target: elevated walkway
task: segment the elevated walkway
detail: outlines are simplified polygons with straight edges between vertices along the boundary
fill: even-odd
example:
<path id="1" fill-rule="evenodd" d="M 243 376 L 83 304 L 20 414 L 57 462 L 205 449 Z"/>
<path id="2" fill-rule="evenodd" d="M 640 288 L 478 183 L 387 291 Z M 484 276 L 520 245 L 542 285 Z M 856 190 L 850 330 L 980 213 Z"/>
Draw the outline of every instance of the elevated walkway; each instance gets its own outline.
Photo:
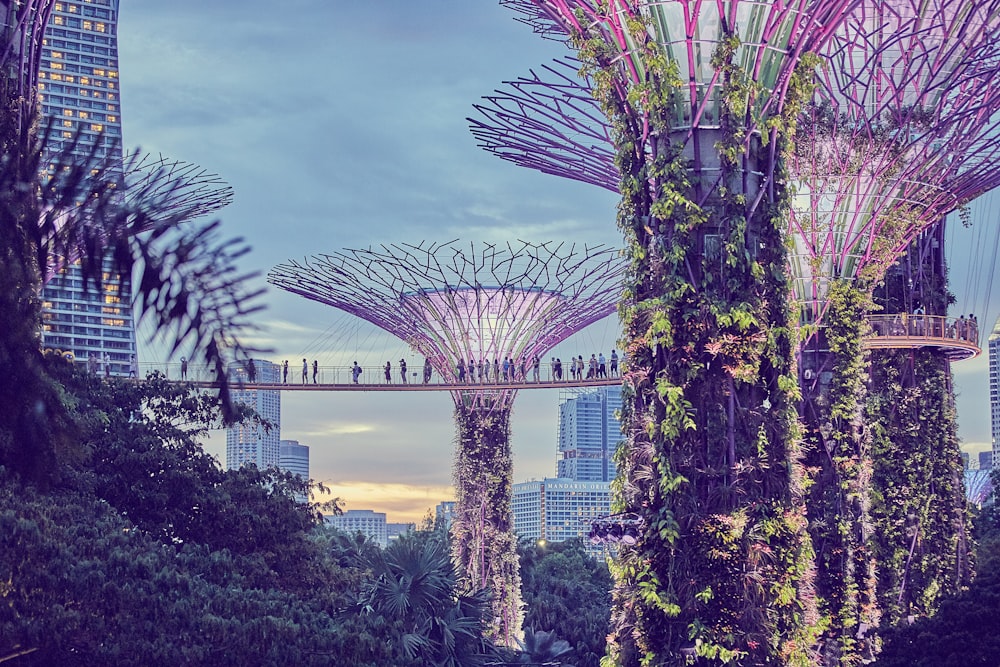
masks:
<path id="1" fill-rule="evenodd" d="M 473 391 L 580 388 L 620 385 L 622 381 L 619 376 L 576 380 L 566 377 L 554 379 L 549 368 L 540 369 L 538 382 L 533 379 L 533 371 L 529 369 L 526 378 L 499 381 L 487 380 L 461 383 L 447 382 L 436 372 L 424 383 L 422 365 L 414 371 L 412 366 L 408 367 L 407 380 L 403 383 L 398 366 L 392 368 L 390 382 L 385 380 L 383 367 L 363 367 L 357 384 L 352 381 L 351 367 L 318 366 L 314 383 L 311 364 L 303 381 L 301 365 L 294 369 L 290 365 L 287 382 L 279 372 L 278 382 L 250 382 L 244 371 L 238 371 L 231 380 L 231 387 L 238 389 L 297 391 L 452 391 L 458 390 Z M 139 376 L 144 377 L 151 372 L 159 372 L 172 381 L 187 381 L 195 387 L 214 387 L 214 374 L 208 366 L 188 364 L 186 379 L 182 377 L 180 362 L 162 363 L 140 363 Z"/>
<path id="2" fill-rule="evenodd" d="M 979 342 L 980 332 L 976 323 L 964 318 L 948 318 L 944 316 L 900 313 L 890 314 L 870 315 L 868 319 L 872 330 L 872 335 L 864 341 L 864 348 L 872 350 L 933 348 L 942 350 L 951 361 L 958 361 L 975 357 L 981 353 Z"/>

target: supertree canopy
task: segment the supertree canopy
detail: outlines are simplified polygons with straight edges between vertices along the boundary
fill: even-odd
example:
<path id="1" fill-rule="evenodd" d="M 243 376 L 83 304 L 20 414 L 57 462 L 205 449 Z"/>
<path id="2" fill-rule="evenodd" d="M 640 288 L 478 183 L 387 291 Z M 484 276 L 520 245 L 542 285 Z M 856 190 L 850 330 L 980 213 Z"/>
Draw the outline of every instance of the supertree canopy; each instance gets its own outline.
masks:
<path id="1" fill-rule="evenodd" d="M 621 294 L 624 267 L 619 250 L 603 246 L 578 247 L 570 244 L 463 244 L 453 241 L 445 243 L 395 244 L 367 250 L 348 250 L 275 266 L 267 280 L 281 288 L 357 316 L 403 339 L 414 351 L 426 357 L 446 381 L 469 383 L 463 372 L 504 359 L 520 361 L 542 355 L 570 335 L 612 313 Z M 489 589 L 493 594 L 492 637 L 497 641 L 512 647 L 521 630 L 520 582 L 511 506 L 512 465 L 510 447 L 510 414 L 515 390 L 473 384 L 453 392 L 457 425 L 457 448 L 454 475 L 457 500 L 452 526 L 454 556 L 468 590 Z"/>
<path id="2" fill-rule="evenodd" d="M 104 243 L 142 233 L 159 226 L 168 227 L 191 221 L 218 211 L 233 201 L 233 189 L 217 175 L 197 165 L 163 156 L 137 152 L 127 155 L 122 163 L 115 164 L 112 157 L 94 161 L 68 151 L 47 156 L 51 167 L 41 190 L 42 215 L 40 221 L 44 229 L 50 230 L 45 241 L 50 253 L 44 283 L 65 267 L 80 258 L 94 234 Z M 61 194 L 70 183 L 79 196 L 69 199 Z M 115 189 L 122 194 L 108 193 Z M 92 178 L 93 170 L 99 174 Z"/>

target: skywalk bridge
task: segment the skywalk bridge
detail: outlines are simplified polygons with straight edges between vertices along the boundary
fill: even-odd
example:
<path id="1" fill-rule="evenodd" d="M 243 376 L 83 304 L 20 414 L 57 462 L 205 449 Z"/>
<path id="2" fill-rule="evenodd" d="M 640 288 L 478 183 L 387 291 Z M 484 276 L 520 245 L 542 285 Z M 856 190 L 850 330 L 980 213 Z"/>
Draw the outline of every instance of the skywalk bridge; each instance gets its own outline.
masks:
<path id="1" fill-rule="evenodd" d="M 251 381 L 245 365 L 234 374 L 230 384 L 241 389 L 292 391 L 474 391 L 575 388 L 621 385 L 620 375 L 608 373 L 607 377 L 589 377 L 575 378 L 568 372 L 569 362 L 564 362 L 562 378 L 556 378 L 551 363 L 542 364 L 537 379 L 530 365 L 522 376 L 519 366 L 511 378 L 505 379 L 501 373 L 498 380 L 491 368 L 488 378 L 480 376 L 478 371 L 464 382 L 446 380 L 435 370 L 425 382 L 422 363 L 416 366 L 408 365 L 405 382 L 398 365 L 390 367 L 390 378 L 386 380 L 384 366 L 363 366 L 357 382 L 352 379 L 352 366 L 316 366 L 315 373 L 310 360 L 304 373 L 301 364 L 289 363 L 287 378 L 277 363 L 279 380 L 275 382 Z M 864 347 L 869 350 L 940 349 L 952 362 L 976 357 L 981 353 L 978 324 L 972 320 L 932 315 L 899 313 L 868 316 L 872 334 L 864 340 Z M 182 362 L 139 364 L 140 378 L 155 370 L 173 381 L 186 381 L 197 387 L 210 387 L 214 385 L 214 372 L 206 365 L 187 364 L 186 374 L 182 373 Z M 258 376 L 263 374 L 263 369 L 257 369 Z"/>

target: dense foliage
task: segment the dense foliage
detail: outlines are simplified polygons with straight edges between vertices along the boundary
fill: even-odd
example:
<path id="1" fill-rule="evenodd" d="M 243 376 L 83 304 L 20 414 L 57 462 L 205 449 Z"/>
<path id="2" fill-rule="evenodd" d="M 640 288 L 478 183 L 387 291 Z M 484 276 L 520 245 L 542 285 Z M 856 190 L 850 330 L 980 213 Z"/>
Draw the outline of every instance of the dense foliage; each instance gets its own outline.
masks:
<path id="1" fill-rule="evenodd" d="M 880 619 L 876 597 L 876 565 L 870 543 L 873 527 L 869 512 L 872 469 L 869 436 L 864 426 L 863 411 L 866 375 L 862 344 L 868 329 L 866 315 L 871 309 L 871 300 L 865 291 L 841 279 L 831 285 L 827 298 L 829 305 L 824 321 L 822 341 L 826 349 L 803 351 L 818 378 L 830 377 L 804 400 L 803 418 L 808 444 L 806 462 L 812 482 L 807 499 L 810 531 L 816 552 L 818 571 L 816 585 L 823 613 L 830 621 L 824 635 L 823 652 L 826 665 L 858 665 L 874 651 L 872 634 Z"/>
<path id="2" fill-rule="evenodd" d="M 872 518 L 874 522 L 873 547 L 878 563 L 878 591 L 884 626 L 896 625 L 912 617 L 932 616 L 943 598 L 967 585 L 972 572 L 970 528 L 964 486 L 950 363 L 944 351 L 931 348 L 872 352 L 870 370 L 870 387 L 866 418 L 872 433 Z M 919 309 L 930 315 L 945 315 L 954 298 L 947 291 L 947 273 L 943 254 L 944 224 L 922 235 L 886 276 L 882 285 L 874 291 L 876 303 L 887 314 L 907 314 Z M 910 324 L 930 333 L 930 327 L 919 320 Z"/>
<path id="3" fill-rule="evenodd" d="M 4 525 L 0 554 L 0 598 L 0 657 L 28 650 L 19 664 L 287 664 L 327 664 L 331 655 L 355 655 L 357 664 L 384 665 L 385 648 L 353 618 L 338 613 L 359 581 L 359 573 L 336 567 L 321 544 L 310 536 L 319 519 L 315 508 L 294 501 L 307 487 L 300 481 L 276 471 L 223 471 L 192 439 L 209 419 L 218 420 L 218 400 L 155 380 L 137 383 L 124 380 L 100 381 L 79 372 L 61 359 L 51 359 L 48 374 L 62 379 L 70 415 L 80 436 L 76 457 L 59 462 L 61 473 L 45 492 L 8 469 L 0 477 L 0 520 Z"/>
<path id="4" fill-rule="evenodd" d="M 792 77 L 786 116 L 755 120 L 771 128 L 766 137 L 747 136 L 747 118 L 755 113 L 754 98 L 759 93 L 737 63 L 738 36 L 724 33 L 711 62 L 724 84 L 719 131 L 697 129 L 698 141 L 717 148 L 716 162 L 704 173 L 695 173 L 685 151 L 688 129 L 673 132 L 680 93 L 687 84 L 640 22 L 628 25 L 632 61 L 640 61 L 641 84 L 621 74 L 615 54 L 598 36 L 577 35 L 580 54 L 611 124 L 621 178 L 618 220 L 631 262 L 621 309 L 628 363 L 624 376 L 623 419 L 626 440 L 618 455 L 617 509 L 642 516 L 645 528 L 637 546 L 623 548 L 612 569 L 616 581 L 610 661 L 616 664 L 680 665 L 694 654 L 705 664 L 809 664 L 819 622 L 811 589 L 811 551 L 801 500 L 804 481 L 799 459 L 796 413 L 797 384 L 793 358 L 796 340 L 790 318 L 786 253 L 781 231 L 788 198 L 781 185 L 760 193 L 748 171 L 782 172 L 773 156 L 780 155 L 799 102 L 809 90 L 805 73 Z M 776 151 L 761 143 L 776 142 Z"/>
<path id="5" fill-rule="evenodd" d="M 1000 552 L 1000 520 L 995 494 L 992 502 L 983 508 L 978 537 L 980 544 L 978 551 L 979 573 L 969 587 L 957 593 L 946 594 L 936 601 L 937 609 L 933 616 L 916 619 L 912 624 L 905 622 L 892 629 L 886 631 L 882 651 L 874 667 L 992 667 L 1000 654 Z"/>
<path id="6" fill-rule="evenodd" d="M 532 629 L 549 632 L 552 636 L 567 642 L 570 651 L 561 659 L 578 667 L 598 667 L 606 649 L 610 618 L 612 580 L 606 562 L 589 557 L 579 540 L 558 543 L 534 544 L 521 544 L 522 593 L 526 609 L 524 624 L 527 632 Z"/>

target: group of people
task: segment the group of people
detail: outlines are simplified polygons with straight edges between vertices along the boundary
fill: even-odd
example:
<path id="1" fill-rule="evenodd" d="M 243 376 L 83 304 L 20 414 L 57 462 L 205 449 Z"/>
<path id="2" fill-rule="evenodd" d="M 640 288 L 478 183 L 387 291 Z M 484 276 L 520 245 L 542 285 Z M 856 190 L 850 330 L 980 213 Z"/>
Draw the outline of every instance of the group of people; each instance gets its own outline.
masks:
<path id="1" fill-rule="evenodd" d="M 519 360 L 512 355 L 504 357 L 502 362 L 496 358 L 491 362 L 487 359 L 459 359 L 455 369 L 458 383 L 488 383 L 541 382 L 542 359 L 537 355 L 530 359 L 523 355 Z M 620 356 L 616 350 L 612 351 L 609 359 L 601 353 L 591 354 L 589 361 L 585 361 L 582 355 L 570 359 L 566 380 L 578 381 L 619 377 Z M 311 374 L 309 361 L 305 357 L 302 361 L 301 384 L 308 384 L 311 376 L 312 384 L 318 384 L 318 360 L 312 360 Z M 552 357 L 549 367 L 549 378 L 556 381 L 564 380 L 564 367 L 561 359 Z M 409 384 L 406 358 L 401 358 L 398 363 L 399 382 Z M 423 384 L 429 384 L 433 375 L 433 368 L 430 359 L 425 359 L 422 374 Z M 393 363 L 387 360 L 382 368 L 385 385 L 393 383 Z M 355 360 L 350 370 L 352 384 L 358 384 L 364 370 Z M 249 360 L 245 367 L 249 382 L 256 383 L 256 370 L 253 360 Z M 284 360 L 281 365 L 282 382 L 288 384 L 289 360 Z M 186 377 L 186 359 L 182 363 L 182 375 Z"/>
<path id="2" fill-rule="evenodd" d="M 102 358 L 98 357 L 97 353 L 89 352 L 86 365 L 88 372 L 94 375 L 99 375 L 103 364 L 103 372 L 105 378 L 111 377 L 112 361 L 109 354 L 105 351 Z M 138 364 L 135 354 L 131 354 L 128 365 L 128 377 L 133 378 L 138 378 Z"/>
<path id="3" fill-rule="evenodd" d="M 975 313 L 970 313 L 967 317 L 963 315 L 949 323 L 944 316 L 926 316 L 923 306 L 917 306 L 910 315 L 905 313 L 889 316 L 873 316 L 873 332 L 878 336 L 884 335 L 895 336 L 913 336 L 922 337 L 926 335 L 937 338 L 941 337 L 967 341 L 978 345 L 979 337 L 978 321 Z"/>

